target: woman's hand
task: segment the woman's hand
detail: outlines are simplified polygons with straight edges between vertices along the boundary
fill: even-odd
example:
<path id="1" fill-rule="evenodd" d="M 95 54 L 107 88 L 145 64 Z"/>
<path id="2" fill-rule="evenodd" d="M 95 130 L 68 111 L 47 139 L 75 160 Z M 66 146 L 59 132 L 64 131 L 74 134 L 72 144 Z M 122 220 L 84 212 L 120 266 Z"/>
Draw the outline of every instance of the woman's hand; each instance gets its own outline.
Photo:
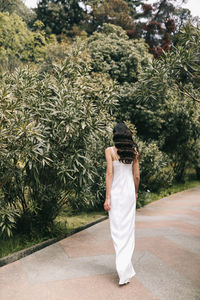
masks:
<path id="1" fill-rule="evenodd" d="M 111 199 L 106 199 L 104 203 L 104 210 L 109 211 L 111 209 L 110 200 Z"/>

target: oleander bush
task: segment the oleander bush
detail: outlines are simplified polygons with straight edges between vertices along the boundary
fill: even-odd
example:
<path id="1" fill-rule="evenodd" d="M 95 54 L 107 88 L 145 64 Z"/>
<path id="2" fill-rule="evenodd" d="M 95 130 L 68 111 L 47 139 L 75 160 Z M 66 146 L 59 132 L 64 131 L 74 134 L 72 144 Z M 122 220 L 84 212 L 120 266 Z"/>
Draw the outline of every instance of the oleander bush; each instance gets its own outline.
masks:
<path id="1" fill-rule="evenodd" d="M 174 179 L 174 172 L 172 162 L 167 155 L 163 152 L 159 150 L 159 148 L 155 142 L 148 143 L 139 141 L 138 144 L 140 151 L 140 163 L 141 175 L 140 173 L 141 179 L 140 186 L 141 190 L 147 191 L 148 190 L 153 192 L 157 191 L 161 187 L 167 187 L 171 186 Z"/>
<path id="2" fill-rule="evenodd" d="M 29 233 L 36 229 L 44 231 L 49 229 L 64 204 L 68 201 L 75 210 L 90 206 L 95 197 L 103 197 L 97 193 L 93 195 L 94 186 L 101 181 L 105 145 L 110 138 L 110 134 L 113 123 L 112 111 L 116 103 L 114 82 L 104 75 L 90 74 L 90 56 L 78 45 L 73 45 L 64 63 L 60 65 L 55 65 L 51 74 L 43 73 L 36 67 L 19 68 L 11 75 L 4 73 L 1 78 L 1 91 L 0 114 L 1 118 L 0 171 L 1 203 L 5 213 L 0 220 L 1 232 L 6 230 L 12 233 L 14 226 L 18 232 Z M 12 216 L 6 219 L 5 214 Z M 6 210 L 9 204 L 10 210 Z"/>
<path id="3" fill-rule="evenodd" d="M 146 142 L 141 140 L 142 139 L 138 137 L 138 133 L 136 128 L 130 121 L 126 121 L 127 126 L 129 127 L 132 133 L 133 139 L 136 143 L 138 147 L 139 154 L 140 176 L 140 182 L 139 193 L 140 197 L 138 199 L 138 207 L 140 207 L 142 203 L 145 203 L 145 198 L 148 198 L 148 193 L 151 192 L 158 191 L 162 187 L 167 188 L 171 186 L 174 180 L 174 175 L 173 163 L 166 153 L 163 152 L 159 149 L 157 141 Z"/>

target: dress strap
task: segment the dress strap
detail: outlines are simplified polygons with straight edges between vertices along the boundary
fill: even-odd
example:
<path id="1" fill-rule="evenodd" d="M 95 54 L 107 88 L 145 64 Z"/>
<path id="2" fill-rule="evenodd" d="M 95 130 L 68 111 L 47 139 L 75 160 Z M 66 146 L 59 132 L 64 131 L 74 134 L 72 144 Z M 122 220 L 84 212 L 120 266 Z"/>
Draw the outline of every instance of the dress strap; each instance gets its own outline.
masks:
<path id="1" fill-rule="evenodd" d="M 114 151 L 113 147 L 111 147 L 111 148 L 113 155 L 115 154 Z"/>
<path id="2" fill-rule="evenodd" d="M 116 154 L 115 153 L 113 147 L 111 147 L 114 158 L 117 160 Z"/>

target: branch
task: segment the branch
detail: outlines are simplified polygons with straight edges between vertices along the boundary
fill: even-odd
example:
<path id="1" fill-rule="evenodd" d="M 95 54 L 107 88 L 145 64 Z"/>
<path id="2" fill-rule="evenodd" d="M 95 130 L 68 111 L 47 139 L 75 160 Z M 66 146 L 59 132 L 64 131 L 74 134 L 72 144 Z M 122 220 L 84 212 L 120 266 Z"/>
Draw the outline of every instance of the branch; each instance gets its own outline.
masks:
<path id="1" fill-rule="evenodd" d="M 181 85 L 180 84 L 176 79 L 175 81 L 176 83 L 180 90 L 180 91 L 183 95 L 187 95 L 189 97 L 194 101 L 200 103 L 200 99 L 198 99 L 195 97 L 190 93 Z"/>
<path id="2" fill-rule="evenodd" d="M 197 102 L 200 103 L 200 99 L 198 99 L 192 95 L 183 87 L 182 86 L 183 92 L 182 91 L 180 92 L 186 95 L 191 98 L 193 98 L 191 99 Z"/>

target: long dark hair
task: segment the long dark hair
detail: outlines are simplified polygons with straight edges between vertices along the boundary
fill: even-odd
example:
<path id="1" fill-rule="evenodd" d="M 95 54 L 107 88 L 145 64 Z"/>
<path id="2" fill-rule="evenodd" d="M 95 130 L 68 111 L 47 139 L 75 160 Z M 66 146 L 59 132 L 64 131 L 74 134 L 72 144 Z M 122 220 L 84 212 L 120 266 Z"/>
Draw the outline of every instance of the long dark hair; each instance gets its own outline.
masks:
<path id="1" fill-rule="evenodd" d="M 113 130 L 113 139 L 115 146 L 117 149 L 117 154 L 118 154 L 120 158 L 119 161 L 124 162 L 122 163 L 128 164 L 132 163 L 138 153 L 138 148 L 136 144 L 133 140 L 132 138 L 132 134 L 128 127 L 123 123 L 117 123 Z"/>

